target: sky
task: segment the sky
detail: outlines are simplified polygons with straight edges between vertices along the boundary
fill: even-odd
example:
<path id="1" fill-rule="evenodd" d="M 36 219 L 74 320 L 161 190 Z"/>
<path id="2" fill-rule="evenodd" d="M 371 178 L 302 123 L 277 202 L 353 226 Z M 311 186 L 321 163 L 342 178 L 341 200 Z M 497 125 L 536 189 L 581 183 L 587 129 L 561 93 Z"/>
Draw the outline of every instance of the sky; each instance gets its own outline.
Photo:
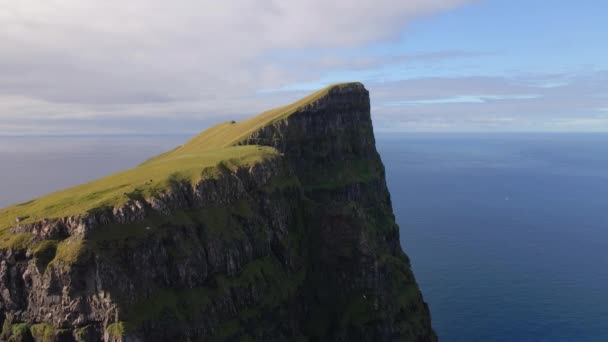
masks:
<path id="1" fill-rule="evenodd" d="M 85 0 L 0 0 L 0 135 L 133 134 L 193 134 L 219 122 L 241 119 L 292 101 L 331 83 L 360 80 L 370 90 L 375 131 L 397 132 L 608 131 L 608 20 L 608 3 L 604 0 L 557 1 L 541 0 L 310 0 L 290 1 L 234 0 L 230 1 L 172 0 L 89 1 Z"/>

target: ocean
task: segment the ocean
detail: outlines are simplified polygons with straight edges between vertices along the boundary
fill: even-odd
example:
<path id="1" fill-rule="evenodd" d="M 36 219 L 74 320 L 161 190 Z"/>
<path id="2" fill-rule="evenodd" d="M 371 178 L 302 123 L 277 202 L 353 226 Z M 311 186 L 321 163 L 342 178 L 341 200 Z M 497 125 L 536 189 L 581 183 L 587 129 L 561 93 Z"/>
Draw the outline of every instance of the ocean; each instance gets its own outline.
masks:
<path id="1" fill-rule="evenodd" d="M 574 341 L 608 341 L 608 134 L 404 134 L 380 137 L 378 146 L 385 164 L 395 212 L 401 228 L 401 243 L 411 258 L 414 271 L 426 301 L 430 304 L 434 327 L 441 341 Z"/>
<path id="2" fill-rule="evenodd" d="M 408 254 L 425 299 L 430 305 L 434 327 L 441 341 L 608 341 L 608 134 L 523 134 L 451 134 L 410 133 L 406 134 L 377 134 L 377 144 L 385 165 L 395 213 L 401 228 L 401 242 Z M 34 197 L 97 178 L 138 164 L 148 158 L 183 143 L 188 136 L 118 136 L 108 137 L 0 137 L 0 206 L 26 201 Z"/>

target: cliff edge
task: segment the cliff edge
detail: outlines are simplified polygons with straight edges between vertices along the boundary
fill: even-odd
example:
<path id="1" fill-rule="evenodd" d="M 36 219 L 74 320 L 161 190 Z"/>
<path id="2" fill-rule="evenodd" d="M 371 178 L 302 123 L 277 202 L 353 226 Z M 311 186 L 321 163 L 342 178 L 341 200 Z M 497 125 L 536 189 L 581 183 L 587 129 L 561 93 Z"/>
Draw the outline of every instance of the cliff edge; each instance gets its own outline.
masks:
<path id="1" fill-rule="evenodd" d="M 241 122 L 227 122 L 208 129 L 184 145 L 149 160 L 134 169 L 0 210 L 0 340 L 27 341 L 308 341 L 435 341 L 429 310 L 417 286 L 407 257 L 401 249 L 382 162 L 375 146 L 368 92 L 360 82 L 329 86 L 301 100 Z"/>

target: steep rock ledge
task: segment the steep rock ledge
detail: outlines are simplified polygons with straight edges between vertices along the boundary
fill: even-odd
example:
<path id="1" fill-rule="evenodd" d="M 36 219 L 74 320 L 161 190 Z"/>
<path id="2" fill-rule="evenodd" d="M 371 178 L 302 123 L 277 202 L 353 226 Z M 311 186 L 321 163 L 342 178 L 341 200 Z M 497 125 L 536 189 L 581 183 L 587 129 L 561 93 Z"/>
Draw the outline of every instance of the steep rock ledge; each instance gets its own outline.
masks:
<path id="1" fill-rule="evenodd" d="M 376 151 L 367 89 L 357 82 L 329 87 L 326 93 L 238 139 L 237 144 L 270 146 L 281 152 L 275 157 L 233 170 L 217 164 L 214 176 L 192 183 L 175 181 L 167 190 L 150 197 L 135 198 L 118 207 L 99 208 L 84 214 L 17 225 L 11 232 L 30 243 L 16 243 L 0 251 L 0 319 L 4 320 L 2 339 L 48 341 L 162 341 L 251 340 L 280 341 L 289 340 L 334 341 L 435 341 L 430 316 L 401 247 L 380 157 Z"/>

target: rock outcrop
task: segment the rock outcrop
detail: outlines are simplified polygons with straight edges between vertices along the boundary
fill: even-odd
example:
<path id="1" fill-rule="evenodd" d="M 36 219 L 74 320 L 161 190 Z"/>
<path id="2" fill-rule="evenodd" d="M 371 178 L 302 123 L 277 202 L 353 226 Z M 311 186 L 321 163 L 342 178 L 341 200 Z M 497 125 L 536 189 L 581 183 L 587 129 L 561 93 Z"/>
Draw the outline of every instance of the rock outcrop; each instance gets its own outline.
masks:
<path id="1" fill-rule="evenodd" d="M 247 134 L 234 144 L 270 146 L 281 153 L 250 165 L 231 169 L 219 163 L 213 176 L 194 183 L 176 180 L 165 190 L 149 197 L 133 198 L 118 207 L 104 207 L 78 215 L 19 224 L 11 228 L 12 240 L 21 237 L 25 241 L 0 250 L 0 318 L 3 322 L 1 339 L 47 341 L 208 341 L 223 340 L 290 341 L 436 341 L 428 309 L 417 286 L 407 258 L 401 248 L 381 160 L 376 150 L 367 89 L 357 82 L 330 87 L 326 94 Z"/>

